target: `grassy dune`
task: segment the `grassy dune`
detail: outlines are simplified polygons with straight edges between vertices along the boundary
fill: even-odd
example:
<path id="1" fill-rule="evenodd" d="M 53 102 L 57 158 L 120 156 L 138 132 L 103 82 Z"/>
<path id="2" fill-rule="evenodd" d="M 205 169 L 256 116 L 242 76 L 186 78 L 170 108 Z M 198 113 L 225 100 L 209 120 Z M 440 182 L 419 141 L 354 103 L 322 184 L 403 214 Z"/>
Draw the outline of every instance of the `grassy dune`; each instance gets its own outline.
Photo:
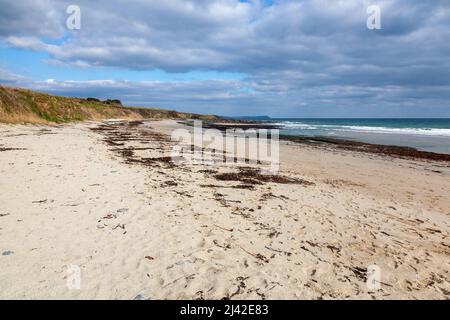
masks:
<path id="1" fill-rule="evenodd" d="M 153 108 L 144 108 L 126 107 L 94 101 L 89 101 L 85 99 L 63 97 L 46 94 L 24 89 L 6 87 L 0 86 L 0 122 L 9 123 L 33 123 L 38 124 L 55 123 L 59 123 L 88 120 L 97 120 L 118 118 L 125 119 L 188 119 L 197 118 L 207 120 L 215 120 L 216 116 L 209 116 L 193 114 Z"/>

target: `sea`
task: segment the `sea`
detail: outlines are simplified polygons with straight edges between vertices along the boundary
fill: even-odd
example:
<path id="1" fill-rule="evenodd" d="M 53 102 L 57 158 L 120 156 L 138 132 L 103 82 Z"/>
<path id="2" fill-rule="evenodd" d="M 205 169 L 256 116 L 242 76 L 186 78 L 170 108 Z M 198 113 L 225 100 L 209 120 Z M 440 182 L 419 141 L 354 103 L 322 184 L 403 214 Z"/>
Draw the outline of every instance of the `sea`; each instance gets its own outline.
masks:
<path id="1" fill-rule="evenodd" d="M 281 126 L 280 134 L 299 136 L 316 136 L 329 137 L 378 144 L 402 146 L 412 147 L 420 150 L 433 152 L 450 154 L 450 119 L 344 119 L 279 119 L 263 120 Z"/>

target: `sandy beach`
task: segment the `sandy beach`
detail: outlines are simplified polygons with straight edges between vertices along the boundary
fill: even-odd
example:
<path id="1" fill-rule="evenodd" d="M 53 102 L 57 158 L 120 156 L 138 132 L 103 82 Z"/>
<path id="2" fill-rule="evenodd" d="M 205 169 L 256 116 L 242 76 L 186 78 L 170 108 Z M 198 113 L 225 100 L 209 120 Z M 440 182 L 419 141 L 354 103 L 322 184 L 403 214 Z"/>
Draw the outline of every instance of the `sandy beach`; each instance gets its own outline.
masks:
<path id="1" fill-rule="evenodd" d="M 48 126 L 0 124 L 0 299 L 65 299 L 450 299 L 450 163 L 425 160 L 413 160 L 282 141 L 280 148 L 280 171 L 276 179 L 265 179 L 253 173 L 254 168 L 220 165 L 175 165 L 168 160 L 173 144 L 169 133 L 183 126 L 173 121 L 93 122 Z M 377 289 L 367 287 L 367 268 L 372 265 L 379 266 L 381 280 Z M 80 268 L 80 288 L 71 288 L 68 283 L 72 266 Z"/>

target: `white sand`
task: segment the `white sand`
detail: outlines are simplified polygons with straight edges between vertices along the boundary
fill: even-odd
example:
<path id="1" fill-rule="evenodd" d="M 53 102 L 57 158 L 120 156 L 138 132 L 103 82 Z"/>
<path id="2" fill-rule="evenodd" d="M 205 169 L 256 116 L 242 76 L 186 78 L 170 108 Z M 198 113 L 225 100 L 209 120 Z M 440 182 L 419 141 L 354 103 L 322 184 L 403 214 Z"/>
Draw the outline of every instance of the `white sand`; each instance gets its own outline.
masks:
<path id="1" fill-rule="evenodd" d="M 137 297 L 149 299 L 211 298 L 256 299 L 312 299 L 355 298 L 359 299 L 426 298 L 450 298 L 450 198 L 450 169 L 448 165 L 397 159 L 283 143 L 281 150 L 281 174 L 314 182 L 313 186 L 267 183 L 250 190 L 226 188 L 239 183 L 218 181 L 212 175 L 198 171 L 207 168 L 229 173 L 234 168 L 194 166 L 169 167 L 128 164 L 112 148 L 123 148 L 105 145 L 103 133 L 88 130 L 97 122 L 51 127 L 0 125 L 0 148 L 26 148 L 22 150 L 0 151 L 0 298 L 22 298 L 131 299 Z M 162 156 L 172 145 L 163 141 L 134 141 L 126 144 L 157 149 L 134 151 L 137 157 Z M 381 267 L 381 290 L 370 290 L 365 283 L 365 269 L 373 263 Z M 81 268 L 81 290 L 68 289 L 67 270 L 72 264 Z M 180 126 L 171 121 L 151 122 L 152 127 L 167 133 Z M 209 184 L 224 187 L 200 187 Z"/>

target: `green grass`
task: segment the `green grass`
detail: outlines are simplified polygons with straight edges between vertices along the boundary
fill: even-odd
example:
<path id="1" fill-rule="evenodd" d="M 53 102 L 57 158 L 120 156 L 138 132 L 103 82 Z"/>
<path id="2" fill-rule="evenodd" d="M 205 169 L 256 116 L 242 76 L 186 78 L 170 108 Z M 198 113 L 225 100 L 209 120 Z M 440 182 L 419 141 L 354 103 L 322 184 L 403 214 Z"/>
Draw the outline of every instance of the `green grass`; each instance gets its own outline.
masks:
<path id="1" fill-rule="evenodd" d="M 64 123 L 74 121 L 81 121 L 95 119 L 120 118 L 139 119 L 188 119 L 197 118 L 205 120 L 210 120 L 217 119 L 217 117 L 184 113 L 157 108 L 129 107 L 107 104 L 102 102 L 88 101 L 84 99 L 60 97 L 24 89 L 10 88 L 0 86 L 0 122 L 40 122 L 32 119 L 40 119 L 44 122 L 57 123 Z"/>

